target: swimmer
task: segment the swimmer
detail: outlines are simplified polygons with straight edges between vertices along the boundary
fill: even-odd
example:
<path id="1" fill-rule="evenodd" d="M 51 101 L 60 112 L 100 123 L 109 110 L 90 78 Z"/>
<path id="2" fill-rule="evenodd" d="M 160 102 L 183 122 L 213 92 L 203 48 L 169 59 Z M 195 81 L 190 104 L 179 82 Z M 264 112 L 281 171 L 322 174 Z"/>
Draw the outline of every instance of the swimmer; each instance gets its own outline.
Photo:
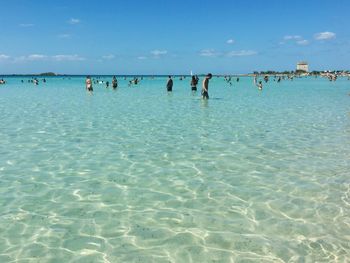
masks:
<path id="1" fill-rule="evenodd" d="M 197 87 L 198 81 L 196 77 L 197 76 L 192 76 L 190 86 L 191 84 L 191 90 L 193 91 L 197 91 Z"/>
<path id="2" fill-rule="evenodd" d="M 257 84 L 257 78 L 255 75 L 254 80 L 254 85 L 256 85 L 260 91 L 261 90 L 263 89 L 262 81 L 259 81 Z"/>
<path id="3" fill-rule="evenodd" d="M 106 88 L 110 87 L 109 86 L 109 81 L 106 81 Z"/>
<path id="4" fill-rule="evenodd" d="M 171 76 L 169 74 L 168 79 L 166 86 L 168 92 L 172 92 L 173 85 L 173 81 Z"/>
<path id="5" fill-rule="evenodd" d="M 208 73 L 204 79 L 202 85 L 202 98 L 205 99 L 209 99 L 208 91 L 209 81 L 212 77 L 212 74 L 210 73 Z"/>
<path id="6" fill-rule="evenodd" d="M 114 77 L 113 75 L 112 84 L 113 89 L 116 89 L 118 86 L 118 82 L 115 76 Z"/>
<path id="7" fill-rule="evenodd" d="M 92 77 L 88 76 L 86 78 L 85 84 L 86 82 L 86 90 L 90 92 L 94 91 L 93 90 L 93 88 L 91 78 Z"/>

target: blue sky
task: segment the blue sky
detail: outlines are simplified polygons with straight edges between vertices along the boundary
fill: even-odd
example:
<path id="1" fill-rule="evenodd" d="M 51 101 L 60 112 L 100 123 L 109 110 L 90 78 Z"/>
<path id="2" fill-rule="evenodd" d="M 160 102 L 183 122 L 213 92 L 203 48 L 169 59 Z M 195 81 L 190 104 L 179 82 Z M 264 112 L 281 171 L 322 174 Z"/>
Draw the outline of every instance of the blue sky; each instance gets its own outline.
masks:
<path id="1" fill-rule="evenodd" d="M 64 0 L 59 1 L 51 0 L 0 0 L 1 11 L 0 22 L 0 74 L 21 73 L 37 73 L 49 71 L 65 74 L 187 74 L 192 70 L 196 73 L 247 73 L 256 70 L 294 70 L 297 61 L 304 60 L 309 62 L 311 70 L 342 69 L 350 69 L 350 17 L 348 13 L 350 9 L 350 1 L 302 0 L 287 1 L 277 0 L 197 0 L 148 0 L 100 1 Z"/>

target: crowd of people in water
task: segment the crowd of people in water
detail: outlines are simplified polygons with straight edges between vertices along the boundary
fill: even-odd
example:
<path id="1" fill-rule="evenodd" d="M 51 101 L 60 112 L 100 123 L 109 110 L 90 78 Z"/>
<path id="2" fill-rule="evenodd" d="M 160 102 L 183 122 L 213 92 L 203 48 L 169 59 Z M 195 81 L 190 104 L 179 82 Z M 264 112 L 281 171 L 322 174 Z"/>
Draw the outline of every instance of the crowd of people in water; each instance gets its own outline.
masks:
<path id="1" fill-rule="evenodd" d="M 87 91 L 92 92 L 93 90 L 93 83 L 96 84 L 105 84 L 107 89 L 108 87 L 109 89 L 109 81 L 104 82 L 103 80 L 97 80 L 99 79 L 92 80 L 91 76 L 88 75 L 85 80 L 86 88 Z M 208 73 L 205 77 L 203 81 L 201 94 L 203 99 L 209 99 L 209 95 L 208 91 L 209 85 L 209 81 L 212 77 L 212 73 Z M 197 86 L 199 81 L 199 77 L 196 75 L 192 75 L 191 78 L 190 86 L 192 91 L 195 92 L 197 91 Z M 172 76 L 169 75 L 167 80 L 166 87 L 167 92 L 172 92 L 173 86 L 173 80 Z M 128 86 L 137 85 L 142 79 L 143 81 L 143 77 L 137 78 L 139 77 L 134 77 L 133 79 L 129 81 Z M 116 77 L 117 76 L 113 76 L 112 81 L 112 88 L 115 89 L 118 87 L 118 81 Z M 181 76 L 179 80 L 182 80 L 186 78 L 185 76 Z M 123 78 L 126 80 L 126 77 Z"/>
<path id="2" fill-rule="evenodd" d="M 263 83 L 267 83 L 270 81 L 280 82 L 283 80 L 288 80 L 293 81 L 293 79 L 301 75 L 288 74 L 290 75 L 268 75 L 254 74 L 250 75 L 253 79 L 253 83 L 260 91 L 263 90 Z M 107 81 L 101 80 L 101 77 L 97 77 L 91 78 L 91 76 L 87 76 L 85 81 L 86 87 L 87 92 L 93 92 L 93 84 L 105 85 L 106 88 L 112 87 L 114 89 L 118 89 L 118 80 L 116 76 L 113 76 L 111 82 Z M 204 99 L 209 99 L 209 82 L 213 75 L 210 73 L 204 76 L 202 83 L 201 92 L 201 97 Z M 313 77 L 323 77 L 333 82 L 337 80 L 339 76 L 346 77 L 350 81 L 350 75 L 340 75 L 333 73 L 324 73 L 326 74 L 316 75 Z M 199 83 L 199 77 L 196 75 L 192 75 L 190 81 L 189 85 L 192 92 L 194 93 L 197 91 L 197 87 Z M 231 83 L 241 81 L 239 76 L 223 75 L 224 81 L 230 86 L 234 85 Z M 166 84 L 166 90 L 169 94 L 173 91 L 174 77 L 169 75 Z M 128 80 L 128 85 L 130 87 L 138 84 L 142 81 L 144 77 L 140 76 L 141 77 L 134 77 L 130 80 Z M 39 85 L 39 81 L 46 83 L 46 78 L 39 79 L 36 77 L 32 77 L 26 81 L 35 85 Z M 187 76 L 178 76 L 179 80 L 185 80 Z M 0 84 L 6 84 L 6 81 L 2 78 L 0 80 Z M 123 76 L 124 80 L 127 80 L 127 76 Z M 149 78 L 154 79 L 154 75 Z M 22 78 L 21 82 L 24 83 L 25 82 Z M 219 78 L 220 76 L 216 76 Z"/>
<path id="3" fill-rule="evenodd" d="M 35 85 L 39 85 L 39 79 L 35 77 L 32 78 L 27 80 L 28 83 L 33 83 Z M 0 82 L 0 84 L 6 84 L 6 81 L 3 79 L 1 79 Z M 42 80 L 43 83 L 46 83 L 46 79 L 44 77 Z M 21 79 L 21 83 L 23 83 L 26 81 L 22 80 Z"/>
<path id="4" fill-rule="evenodd" d="M 253 83 L 259 90 L 263 90 L 263 82 L 267 83 L 272 80 L 278 83 L 284 80 L 289 80 L 293 81 L 294 77 L 300 77 L 297 75 L 266 75 L 262 76 L 255 74 L 253 76 Z M 209 81 L 214 76 L 209 72 L 204 78 L 202 84 L 201 95 L 203 99 L 209 99 L 209 94 L 208 90 L 209 86 Z M 190 85 L 192 92 L 197 92 L 197 86 L 199 82 L 199 77 L 196 75 L 192 75 L 191 78 Z M 169 75 L 166 84 L 166 88 L 167 92 L 172 92 L 174 83 L 173 77 Z M 224 79 L 231 87 L 233 81 L 240 82 L 240 77 L 234 77 L 229 75 L 225 75 Z M 93 92 L 91 76 L 86 76 L 86 89 L 91 92 L 92 90 Z M 137 85 L 144 77 L 135 77 L 131 80 L 129 80 L 128 86 Z M 331 81 L 336 81 L 339 75 L 333 74 L 321 75 L 327 78 Z M 115 75 L 112 79 L 112 86 L 115 90 L 118 86 L 118 82 Z M 109 81 L 105 82 L 104 81 L 94 80 L 94 84 L 106 84 L 106 88 L 110 87 L 109 86 Z M 186 76 L 180 76 L 178 80 L 182 80 L 186 79 Z M 348 76 L 348 80 L 350 80 L 350 76 Z M 257 79 L 261 76 L 261 80 Z M 126 80 L 126 77 L 123 78 Z"/>

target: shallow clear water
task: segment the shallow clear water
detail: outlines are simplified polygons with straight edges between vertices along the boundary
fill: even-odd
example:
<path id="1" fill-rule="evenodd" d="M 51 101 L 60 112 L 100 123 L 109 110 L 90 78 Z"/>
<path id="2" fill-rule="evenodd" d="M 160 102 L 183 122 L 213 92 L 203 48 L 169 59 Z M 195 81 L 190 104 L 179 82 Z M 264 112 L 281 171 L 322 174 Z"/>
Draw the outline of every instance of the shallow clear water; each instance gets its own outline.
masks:
<path id="1" fill-rule="evenodd" d="M 221 79 L 213 78 L 209 86 L 210 101 L 201 101 L 199 92 L 191 94 L 188 78 L 182 81 L 175 80 L 173 94 L 167 94 L 165 90 L 166 78 L 144 79 L 138 86 L 128 87 L 126 80 L 119 79 L 119 88 L 115 91 L 96 84 L 93 95 L 89 95 L 84 89 L 84 78 L 70 78 L 48 78 L 48 83 L 37 86 L 20 82 L 20 78 L 7 78 L 9 83 L 0 87 L 0 262 L 234 262 L 345 262 L 350 256 L 350 110 L 350 81 L 341 78 L 335 83 L 322 79 L 307 78 L 267 84 L 262 92 L 253 87 L 251 78 L 243 78 L 231 88 Z"/>

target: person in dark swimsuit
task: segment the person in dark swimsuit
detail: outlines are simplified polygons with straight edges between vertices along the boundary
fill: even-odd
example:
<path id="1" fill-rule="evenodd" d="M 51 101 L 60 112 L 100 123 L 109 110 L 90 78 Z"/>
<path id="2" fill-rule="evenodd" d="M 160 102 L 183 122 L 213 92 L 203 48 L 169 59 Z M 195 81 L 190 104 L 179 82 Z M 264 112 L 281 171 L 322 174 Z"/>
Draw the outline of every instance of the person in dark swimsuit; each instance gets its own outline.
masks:
<path id="1" fill-rule="evenodd" d="M 118 82 L 115 76 L 114 77 L 113 75 L 112 84 L 113 89 L 116 89 L 118 86 Z"/>
<path id="2" fill-rule="evenodd" d="M 194 76 L 192 76 L 191 81 L 191 90 L 193 91 L 197 91 L 197 87 L 198 81 L 196 77 Z"/>
<path id="3" fill-rule="evenodd" d="M 168 80 L 166 85 L 167 89 L 168 92 L 172 92 L 173 85 L 173 81 L 171 76 L 168 76 Z"/>

